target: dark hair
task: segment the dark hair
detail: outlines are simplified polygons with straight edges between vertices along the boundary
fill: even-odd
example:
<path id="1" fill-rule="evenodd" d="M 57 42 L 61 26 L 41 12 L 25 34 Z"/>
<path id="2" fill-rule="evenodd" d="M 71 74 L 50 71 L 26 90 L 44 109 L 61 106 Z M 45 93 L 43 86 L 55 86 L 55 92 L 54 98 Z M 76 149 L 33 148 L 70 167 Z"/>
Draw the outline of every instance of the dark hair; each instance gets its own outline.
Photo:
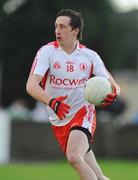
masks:
<path id="1" fill-rule="evenodd" d="M 71 19 L 70 21 L 70 25 L 72 28 L 73 31 L 75 28 L 79 28 L 79 32 L 77 36 L 77 39 L 80 40 L 82 39 L 82 34 L 83 30 L 84 22 L 83 20 L 80 12 L 77 12 L 73 10 L 69 9 L 63 9 L 58 12 L 56 17 L 63 16 L 67 16 Z"/>

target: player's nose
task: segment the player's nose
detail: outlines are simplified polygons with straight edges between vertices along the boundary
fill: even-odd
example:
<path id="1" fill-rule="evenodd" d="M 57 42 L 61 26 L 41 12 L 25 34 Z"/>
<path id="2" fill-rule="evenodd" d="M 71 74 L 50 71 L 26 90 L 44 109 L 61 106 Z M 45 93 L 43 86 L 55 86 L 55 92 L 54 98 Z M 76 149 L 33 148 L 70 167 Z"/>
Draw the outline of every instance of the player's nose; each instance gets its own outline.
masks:
<path id="1" fill-rule="evenodd" d="M 57 32 L 56 34 L 56 38 L 59 39 L 61 38 L 61 33 Z"/>
<path id="2" fill-rule="evenodd" d="M 60 32 L 56 32 L 56 36 L 60 36 Z"/>
<path id="3" fill-rule="evenodd" d="M 57 34 L 60 34 L 60 28 L 57 27 L 55 30 L 56 35 Z"/>

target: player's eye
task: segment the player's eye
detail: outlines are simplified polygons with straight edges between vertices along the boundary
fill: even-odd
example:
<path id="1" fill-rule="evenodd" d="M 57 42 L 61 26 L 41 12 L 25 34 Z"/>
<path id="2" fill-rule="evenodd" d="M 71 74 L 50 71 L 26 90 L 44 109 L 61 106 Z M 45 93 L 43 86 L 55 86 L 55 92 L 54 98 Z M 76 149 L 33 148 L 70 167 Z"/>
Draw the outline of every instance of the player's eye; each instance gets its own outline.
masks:
<path id="1" fill-rule="evenodd" d="M 61 24 L 60 27 L 60 29 L 65 29 L 67 27 L 65 25 Z"/>

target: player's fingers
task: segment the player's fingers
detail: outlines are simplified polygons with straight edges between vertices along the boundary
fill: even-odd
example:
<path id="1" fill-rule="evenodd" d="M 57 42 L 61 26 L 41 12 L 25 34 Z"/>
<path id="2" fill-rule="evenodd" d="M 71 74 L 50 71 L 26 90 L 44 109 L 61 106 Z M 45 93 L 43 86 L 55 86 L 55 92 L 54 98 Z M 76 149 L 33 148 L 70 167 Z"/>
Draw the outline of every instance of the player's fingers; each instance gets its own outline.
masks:
<path id="1" fill-rule="evenodd" d="M 70 105 L 66 104 L 63 104 L 63 107 L 66 109 L 70 109 L 71 108 Z"/>
<path id="2" fill-rule="evenodd" d="M 105 98 L 107 99 L 103 100 L 103 102 L 113 102 L 114 99 L 109 98 Z"/>
<path id="3" fill-rule="evenodd" d="M 68 115 L 69 111 L 68 109 L 62 109 L 62 113 L 63 111 L 66 115 L 67 113 Z"/>
<path id="4" fill-rule="evenodd" d="M 65 118 L 66 116 L 66 114 L 59 109 L 58 112 L 58 116 L 60 119 L 61 120 Z"/>
<path id="5" fill-rule="evenodd" d="M 69 110 L 71 108 L 70 105 L 69 105 L 65 103 L 61 102 L 60 106 L 59 107 L 59 108 L 65 110 L 63 109 Z"/>
<path id="6" fill-rule="evenodd" d="M 117 94 L 108 94 L 107 97 L 110 98 L 116 98 L 117 96 Z"/>
<path id="7" fill-rule="evenodd" d="M 63 119 L 66 118 L 66 115 L 63 113 L 62 112 L 62 117 Z"/>
<path id="8" fill-rule="evenodd" d="M 114 94 L 108 94 L 106 98 L 113 98 L 114 96 Z"/>
<path id="9" fill-rule="evenodd" d="M 64 101 L 68 96 L 68 95 L 64 96 L 60 96 L 58 99 L 61 101 Z"/>
<path id="10" fill-rule="evenodd" d="M 108 94 L 107 96 L 103 101 L 103 102 L 106 101 L 110 101 L 110 102 L 114 101 L 117 96 L 117 95 L 112 94 Z"/>
<path id="11" fill-rule="evenodd" d="M 62 119 L 62 113 L 58 110 L 57 116 L 58 116 L 61 121 Z"/>
<path id="12" fill-rule="evenodd" d="M 66 109 L 70 109 L 71 108 L 70 105 L 63 103 L 62 102 L 61 106 Z"/>
<path id="13" fill-rule="evenodd" d="M 68 114 L 69 112 L 70 107 L 65 107 L 65 106 L 61 104 L 60 108 L 59 106 L 60 111 L 64 112 L 64 113 Z"/>

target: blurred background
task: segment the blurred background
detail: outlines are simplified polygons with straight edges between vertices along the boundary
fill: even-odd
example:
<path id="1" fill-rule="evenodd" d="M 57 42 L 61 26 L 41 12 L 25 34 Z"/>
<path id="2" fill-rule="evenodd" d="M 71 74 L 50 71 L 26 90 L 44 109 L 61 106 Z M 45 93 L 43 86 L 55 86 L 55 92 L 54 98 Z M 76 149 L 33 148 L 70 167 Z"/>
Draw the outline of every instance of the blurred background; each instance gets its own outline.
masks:
<path id="1" fill-rule="evenodd" d="M 17 175 L 17 170 L 9 177 L 7 176 L 8 168 L 12 163 L 25 163 L 42 162 L 47 164 L 42 169 L 47 169 L 47 176 L 39 176 L 43 173 L 38 174 L 39 178 L 28 175 L 23 179 L 27 180 L 27 177 L 34 179 L 55 179 L 49 171 L 47 163 L 55 161 L 55 163 L 63 162 L 60 167 L 68 166 L 64 161 L 66 159 L 60 150 L 51 130 L 46 109 L 44 105 L 34 100 L 26 94 L 25 86 L 33 60 L 38 49 L 49 42 L 55 40 L 54 31 L 54 24 L 56 13 L 63 8 L 69 8 L 81 12 L 85 23 L 82 42 L 81 43 L 96 51 L 100 55 L 106 66 L 121 87 L 121 95 L 115 103 L 111 107 L 104 109 L 97 109 L 97 130 L 93 147 L 92 147 L 102 167 L 113 180 L 121 178 L 121 180 L 136 180 L 138 176 L 136 169 L 138 166 L 138 74 L 138 2 L 137 0 L 94 0 L 76 1 L 72 0 L 68 1 L 60 0 L 55 1 L 53 0 L 0 0 L 0 165 L 0 176 L 5 180 L 20 179 Z M 123 175 L 118 176 L 118 170 L 126 165 L 133 167 L 131 176 L 127 175 L 125 171 L 121 171 Z M 78 179 L 72 170 L 67 167 L 66 172 L 71 172 L 70 179 Z M 109 168 L 117 166 L 119 168 L 116 171 Z M 117 164 L 115 165 L 113 160 L 118 160 Z M 4 164 L 10 163 L 9 166 Z M 122 163 L 121 167 L 118 165 Z"/>

